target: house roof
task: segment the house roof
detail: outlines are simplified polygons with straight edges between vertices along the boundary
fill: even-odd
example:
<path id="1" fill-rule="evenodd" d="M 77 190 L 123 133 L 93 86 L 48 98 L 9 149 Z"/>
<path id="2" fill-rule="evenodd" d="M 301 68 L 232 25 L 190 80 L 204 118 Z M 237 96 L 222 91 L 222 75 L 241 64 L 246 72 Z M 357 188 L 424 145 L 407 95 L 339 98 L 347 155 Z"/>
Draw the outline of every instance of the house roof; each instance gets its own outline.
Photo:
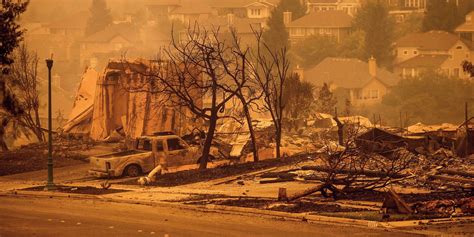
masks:
<path id="1" fill-rule="evenodd" d="M 317 11 L 306 15 L 296 20 L 289 23 L 288 27 L 298 27 L 319 28 L 347 28 L 351 27 L 352 21 L 352 17 L 343 11 L 335 10 L 331 10 L 327 11 Z"/>
<path id="2" fill-rule="evenodd" d="M 140 41 L 139 34 L 139 32 L 130 25 L 128 24 L 118 24 L 116 25 L 112 25 L 101 31 L 95 33 L 83 39 L 82 42 L 95 42 L 100 43 L 107 42 L 118 36 L 122 37 L 130 42 L 135 42 L 135 43 Z"/>
<path id="3" fill-rule="evenodd" d="M 211 5 L 212 7 L 219 8 L 243 8 L 249 5 L 253 4 L 257 2 L 260 2 L 260 0 L 212 0 Z M 270 4 L 276 6 L 279 2 L 281 0 L 264 0 L 263 3 L 267 5 Z"/>
<path id="4" fill-rule="evenodd" d="M 316 86 L 320 86 L 325 83 L 338 85 L 336 86 L 349 89 L 352 88 L 361 88 L 374 79 L 378 80 L 387 86 L 394 86 L 399 82 L 400 78 L 396 75 L 381 68 L 377 68 L 376 77 L 374 78 L 369 74 L 369 68 L 368 63 L 354 58 L 337 58 L 327 57 L 320 63 L 314 67 L 304 71 L 304 80 L 309 82 Z"/>
<path id="5" fill-rule="evenodd" d="M 439 68 L 445 61 L 449 59 L 449 55 L 419 55 L 417 56 L 412 58 L 401 62 L 396 65 L 396 67 L 407 68 Z"/>
<path id="6" fill-rule="evenodd" d="M 253 33 L 253 32 L 252 28 L 258 31 L 263 24 L 265 23 L 265 19 L 257 18 L 243 18 L 235 16 L 234 17 L 234 18 L 232 26 L 236 31 L 238 34 Z M 206 20 L 200 22 L 200 25 L 206 27 L 219 27 L 221 28 L 221 32 L 227 30 L 230 25 L 229 24 L 227 16 L 219 16 L 217 17 L 213 17 Z"/>
<path id="7" fill-rule="evenodd" d="M 470 13 L 466 15 L 466 19 L 464 23 L 459 26 L 455 29 L 455 32 L 474 32 L 474 11 L 471 11 Z"/>
<path id="8" fill-rule="evenodd" d="M 460 40 L 458 36 L 444 31 L 430 31 L 423 33 L 415 33 L 409 34 L 403 37 L 396 41 L 395 46 L 398 47 L 414 47 L 418 48 L 422 50 L 433 50 L 446 51 L 450 49 L 455 44 Z"/>
<path id="9" fill-rule="evenodd" d="M 308 0 L 308 3 L 311 4 L 334 4 L 338 3 L 339 0 Z"/>

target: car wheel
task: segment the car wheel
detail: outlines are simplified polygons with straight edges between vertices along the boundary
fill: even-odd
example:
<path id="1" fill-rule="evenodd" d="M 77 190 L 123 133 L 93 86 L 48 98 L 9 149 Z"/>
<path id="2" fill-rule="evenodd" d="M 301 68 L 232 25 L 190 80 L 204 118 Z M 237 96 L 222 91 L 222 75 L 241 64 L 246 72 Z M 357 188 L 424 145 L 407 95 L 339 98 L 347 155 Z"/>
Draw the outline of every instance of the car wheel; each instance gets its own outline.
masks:
<path id="1" fill-rule="evenodd" d="M 126 167 L 124 174 L 127 176 L 132 177 L 136 177 L 140 175 L 141 174 L 141 170 L 140 166 L 133 164 L 135 165 L 130 165 Z"/>

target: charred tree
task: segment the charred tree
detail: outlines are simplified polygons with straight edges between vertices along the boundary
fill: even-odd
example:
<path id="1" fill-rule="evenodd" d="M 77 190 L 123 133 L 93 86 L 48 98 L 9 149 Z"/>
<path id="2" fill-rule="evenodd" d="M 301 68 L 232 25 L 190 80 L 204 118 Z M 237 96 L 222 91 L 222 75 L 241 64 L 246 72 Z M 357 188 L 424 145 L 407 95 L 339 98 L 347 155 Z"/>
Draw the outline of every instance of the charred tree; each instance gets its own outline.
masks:
<path id="1" fill-rule="evenodd" d="M 222 40 L 219 28 L 207 29 L 196 24 L 188 28 L 184 39 L 178 40 L 172 35 L 172 42 L 169 48 L 165 50 L 165 57 L 156 64 L 149 76 L 156 81 L 156 90 L 169 95 L 169 99 L 175 106 L 184 106 L 198 119 L 202 119 L 208 123 L 207 131 L 202 150 L 202 154 L 199 160 L 200 169 L 206 169 L 218 120 L 224 118 L 234 118 L 225 112 L 226 107 L 242 90 L 246 83 L 246 50 L 242 50 L 234 44 L 229 44 Z"/>
<path id="2" fill-rule="evenodd" d="M 285 108 L 285 103 L 283 97 L 285 83 L 288 77 L 288 71 L 290 64 L 286 47 L 274 50 L 267 45 L 262 39 L 262 33 L 255 31 L 254 32 L 257 44 L 256 49 L 252 55 L 253 56 L 249 64 L 251 68 L 252 76 L 255 80 L 262 94 L 264 110 L 270 114 L 274 125 L 275 132 L 276 154 L 277 159 L 281 159 L 281 149 L 282 128 L 283 112 Z"/>

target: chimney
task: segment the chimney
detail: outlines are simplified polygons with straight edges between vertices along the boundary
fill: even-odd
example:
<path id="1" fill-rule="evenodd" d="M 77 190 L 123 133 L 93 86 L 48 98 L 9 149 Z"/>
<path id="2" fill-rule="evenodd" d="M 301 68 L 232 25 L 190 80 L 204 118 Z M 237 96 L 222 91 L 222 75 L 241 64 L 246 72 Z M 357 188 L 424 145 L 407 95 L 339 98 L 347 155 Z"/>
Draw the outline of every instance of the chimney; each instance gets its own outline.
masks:
<path id="1" fill-rule="evenodd" d="M 234 24 L 234 18 L 235 18 L 234 14 L 230 13 L 228 14 L 227 15 L 227 23 L 229 26 L 233 26 Z"/>
<path id="2" fill-rule="evenodd" d="M 283 21 L 285 26 L 287 26 L 292 20 L 292 12 L 286 11 L 284 12 L 283 13 Z"/>
<path id="3" fill-rule="evenodd" d="M 369 73 L 372 77 L 376 77 L 377 75 L 376 76 L 377 66 L 376 59 L 372 56 L 368 61 Z"/>

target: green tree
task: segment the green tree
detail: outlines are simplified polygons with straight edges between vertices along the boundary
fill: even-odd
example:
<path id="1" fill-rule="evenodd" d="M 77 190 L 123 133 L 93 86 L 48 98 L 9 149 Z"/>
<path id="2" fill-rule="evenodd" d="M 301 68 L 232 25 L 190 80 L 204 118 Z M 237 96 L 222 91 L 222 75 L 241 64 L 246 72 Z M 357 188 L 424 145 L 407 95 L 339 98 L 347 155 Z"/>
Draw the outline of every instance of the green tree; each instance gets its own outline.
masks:
<path id="1" fill-rule="evenodd" d="M 376 58 L 381 65 L 386 66 L 390 66 L 393 58 L 392 51 L 392 46 L 394 34 L 394 24 L 393 20 L 389 15 L 389 7 L 380 1 L 367 1 L 361 8 L 354 19 L 354 27 L 356 30 L 360 30 L 364 32 L 364 58 L 367 59 L 372 56 Z"/>
<path id="2" fill-rule="evenodd" d="M 388 93 L 384 97 L 382 103 L 386 118 L 398 118 L 400 111 L 404 114 L 406 113 L 410 121 L 415 122 L 421 122 L 429 124 L 437 124 L 445 122 L 458 123 L 464 121 L 464 103 L 467 101 L 472 101 L 474 93 L 474 82 L 463 79 L 451 78 L 444 75 L 433 72 L 426 72 L 418 77 L 403 80 Z M 474 104 L 470 102 L 470 111 L 474 110 Z M 397 125 L 397 120 L 392 122 Z"/>
<path id="3" fill-rule="evenodd" d="M 396 39 L 400 38 L 408 34 L 412 33 L 421 32 L 423 28 L 424 13 L 412 13 L 407 16 L 404 21 L 396 24 L 395 27 L 394 33 Z"/>
<path id="4" fill-rule="evenodd" d="M 111 24 L 112 24 L 112 17 L 110 11 L 107 7 L 105 0 L 93 0 L 90 9 L 90 16 L 87 22 L 86 28 L 85 32 L 86 36 L 93 34 L 104 29 Z"/>
<path id="5" fill-rule="evenodd" d="M 0 151 L 8 149 L 4 140 L 5 128 L 12 117 L 16 117 L 22 114 L 23 112 L 13 92 L 6 87 L 6 79 L 10 69 L 10 66 L 14 61 L 11 54 L 22 39 L 23 32 L 17 22 L 18 19 L 21 14 L 26 11 L 29 1 L 24 1 L 2 0 L 0 11 L 0 88 Z"/>
<path id="6" fill-rule="evenodd" d="M 306 10 L 306 6 L 299 0 L 281 0 L 277 6 L 272 12 L 267 22 L 268 28 L 264 33 L 263 37 L 264 41 L 270 48 L 274 49 L 278 49 L 289 46 L 288 39 L 288 33 L 284 24 L 283 19 L 283 12 L 287 11 L 292 12 L 292 19 L 295 20 L 305 15 Z"/>
<path id="7" fill-rule="evenodd" d="M 331 92 L 327 83 L 324 83 L 319 92 L 317 101 L 318 111 L 322 113 L 331 114 L 333 113 L 335 105 L 337 104 L 337 100 L 334 96 L 332 92 Z"/>
<path id="8" fill-rule="evenodd" d="M 314 88 L 312 84 L 308 82 L 300 80 L 299 75 L 295 73 L 290 76 L 285 83 L 283 90 L 283 103 L 285 106 L 285 118 L 296 119 L 300 117 L 310 113 L 309 109 L 314 100 L 313 93 Z"/>
<path id="9" fill-rule="evenodd" d="M 365 46 L 364 41 L 365 37 L 365 33 L 364 32 L 360 30 L 356 30 L 342 40 L 339 46 L 338 51 L 338 56 L 341 57 L 354 58 L 358 58 L 362 60 L 365 60 L 365 52 L 364 54 Z"/>
<path id="10" fill-rule="evenodd" d="M 437 30 L 441 30 L 445 31 L 452 32 L 459 23 L 458 10 L 455 1 L 437 0 L 432 0 L 427 2 L 427 9 L 426 14 L 423 21 L 423 31 Z"/>
<path id="11" fill-rule="evenodd" d="M 295 62 L 305 68 L 311 67 L 321 62 L 324 58 L 329 57 L 338 56 L 338 45 L 336 41 L 333 37 L 316 35 L 313 35 L 299 42 L 293 47 L 292 52 L 294 54 Z"/>

